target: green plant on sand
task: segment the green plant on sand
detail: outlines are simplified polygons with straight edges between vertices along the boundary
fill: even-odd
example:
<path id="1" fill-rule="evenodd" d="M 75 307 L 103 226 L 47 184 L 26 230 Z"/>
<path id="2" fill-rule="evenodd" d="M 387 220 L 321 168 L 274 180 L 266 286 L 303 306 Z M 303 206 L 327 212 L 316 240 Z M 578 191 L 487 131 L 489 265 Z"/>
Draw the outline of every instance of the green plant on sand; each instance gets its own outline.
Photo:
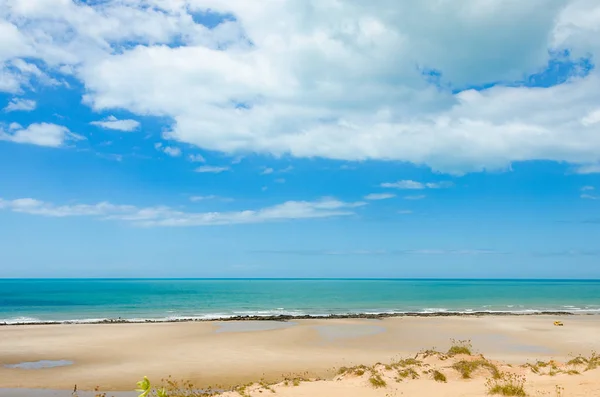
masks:
<path id="1" fill-rule="evenodd" d="M 503 374 L 496 378 L 489 379 L 486 383 L 489 395 L 498 395 L 510 397 L 514 396 L 519 397 L 523 397 L 527 396 L 524 388 L 525 378 L 515 374 Z"/>
<path id="2" fill-rule="evenodd" d="M 447 378 L 443 373 L 438 370 L 433 370 L 432 375 L 434 380 L 438 382 L 445 383 L 447 382 Z"/>
<path id="3" fill-rule="evenodd" d="M 473 372 L 480 368 L 484 368 L 489 370 L 493 378 L 497 379 L 500 377 L 500 373 L 497 367 L 492 363 L 482 358 L 475 360 L 462 360 L 457 362 L 452 365 L 452 368 L 458 371 L 461 375 L 463 379 L 470 379 Z"/>
<path id="4" fill-rule="evenodd" d="M 447 353 L 447 355 L 451 357 L 457 355 L 461 354 L 468 355 L 472 355 L 472 346 L 470 340 L 459 340 L 451 339 L 452 344 Z"/>
<path id="5" fill-rule="evenodd" d="M 369 380 L 370 384 L 375 388 L 382 388 L 387 386 L 387 385 L 386 381 L 382 378 L 380 374 L 376 373 L 374 373 L 370 376 Z"/>

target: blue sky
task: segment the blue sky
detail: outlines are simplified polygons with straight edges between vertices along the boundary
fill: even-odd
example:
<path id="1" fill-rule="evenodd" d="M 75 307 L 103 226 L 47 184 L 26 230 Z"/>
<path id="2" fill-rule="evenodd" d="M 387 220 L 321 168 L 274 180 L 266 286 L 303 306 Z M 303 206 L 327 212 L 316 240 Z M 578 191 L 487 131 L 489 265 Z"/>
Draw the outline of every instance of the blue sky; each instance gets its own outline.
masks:
<path id="1" fill-rule="evenodd" d="M 288 0 L 261 7 L 257 3 L 199 0 L 176 3 L 117 1 L 73 3 L 68 1 L 22 2 L 10 0 L 0 11 L 0 122 L 0 277 L 452 277 L 599 278 L 600 196 L 600 77 L 594 63 L 600 48 L 592 16 L 600 14 L 600 6 L 590 1 L 547 1 L 541 12 L 537 1 L 498 8 L 501 1 L 467 2 L 463 8 L 448 3 L 381 2 L 367 9 L 359 2 L 337 3 Z"/>

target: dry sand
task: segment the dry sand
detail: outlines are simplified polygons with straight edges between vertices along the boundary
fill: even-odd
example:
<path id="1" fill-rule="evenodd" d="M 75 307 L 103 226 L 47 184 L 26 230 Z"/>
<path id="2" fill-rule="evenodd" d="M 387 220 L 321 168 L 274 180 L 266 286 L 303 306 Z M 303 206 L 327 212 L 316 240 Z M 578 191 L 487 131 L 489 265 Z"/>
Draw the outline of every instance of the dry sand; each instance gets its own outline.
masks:
<path id="1" fill-rule="evenodd" d="M 144 374 L 155 381 L 169 375 L 194 381 L 198 386 L 220 385 L 227 387 L 242 384 L 263 378 L 270 382 L 280 381 L 284 376 L 323 377 L 331 380 L 301 383 L 299 387 L 276 385 L 277 395 L 286 396 L 429 396 L 481 396 L 485 394 L 485 373 L 472 380 L 461 380 L 455 370 L 446 369 L 450 361 L 431 363 L 448 375 L 449 383 L 439 384 L 425 374 L 419 379 L 397 383 L 391 377 L 386 388 L 376 389 L 371 386 L 366 375 L 359 377 L 351 375 L 332 381 L 337 367 L 361 364 L 370 365 L 410 356 L 424 348 L 448 349 L 451 339 L 470 339 L 476 351 L 484 353 L 487 358 L 513 365 L 549 359 L 565 362 L 574 354 L 589 355 L 592 350 L 600 351 L 600 316 L 575 316 L 561 317 L 565 327 L 555 327 L 551 316 L 509 316 L 505 317 L 481 317 L 391 318 L 380 320 L 300 320 L 287 323 L 265 322 L 215 322 L 193 323 L 69 325 L 0 326 L 0 388 L 34 388 L 71 389 L 75 383 L 82 390 L 89 390 L 100 384 L 105 390 L 129 390 Z M 565 396 L 600 396 L 600 372 L 596 370 L 577 375 L 539 376 L 526 370 L 530 395 L 543 391 L 553 397 L 556 384 L 566 388 Z M 32 370 L 4 367 L 8 365 L 41 360 L 66 360 L 75 363 L 68 366 Z M 256 390 L 253 395 L 264 395 L 265 390 Z"/>

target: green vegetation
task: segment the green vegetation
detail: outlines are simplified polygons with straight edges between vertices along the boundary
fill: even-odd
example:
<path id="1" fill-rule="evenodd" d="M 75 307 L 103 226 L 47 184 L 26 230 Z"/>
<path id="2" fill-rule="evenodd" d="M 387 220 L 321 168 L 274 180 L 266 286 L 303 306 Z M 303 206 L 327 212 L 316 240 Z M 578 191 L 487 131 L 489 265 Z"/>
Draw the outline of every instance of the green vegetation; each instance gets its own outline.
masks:
<path id="1" fill-rule="evenodd" d="M 456 355 L 462 354 L 467 355 L 472 355 L 472 346 L 470 340 L 457 340 L 451 339 L 452 344 L 447 353 L 448 356 L 452 357 Z"/>
<path id="2" fill-rule="evenodd" d="M 495 365 L 488 361 L 484 359 L 480 359 L 476 360 L 462 360 L 453 364 L 452 368 L 456 370 L 461 374 L 463 379 L 470 379 L 473 372 L 480 368 L 484 368 L 489 370 L 492 375 L 494 379 L 500 378 L 500 373 L 498 369 Z"/>
<path id="3" fill-rule="evenodd" d="M 441 372 L 437 370 L 433 370 L 432 375 L 433 375 L 433 379 L 438 382 L 445 383 L 447 382 L 447 377 Z"/>
<path id="4" fill-rule="evenodd" d="M 419 378 L 419 374 L 417 373 L 415 369 L 411 368 L 404 368 L 406 369 L 398 370 L 398 375 L 396 379 L 397 383 L 405 379 L 410 377 L 412 379 L 417 379 Z"/>
<path id="5" fill-rule="evenodd" d="M 380 374 L 376 373 L 377 374 L 372 374 L 370 378 L 369 377 L 369 381 L 374 388 L 382 388 L 387 386 L 387 384 Z"/>
<path id="6" fill-rule="evenodd" d="M 350 374 L 357 376 L 361 376 L 365 374 L 365 372 L 372 370 L 374 369 L 363 365 L 357 365 L 359 366 L 349 367 L 343 367 L 339 368 L 338 373 L 339 375 Z"/>
<path id="7" fill-rule="evenodd" d="M 489 379 L 486 383 L 488 390 L 488 394 L 493 395 L 524 397 L 527 395 L 524 389 L 525 379 L 524 377 L 513 374 L 503 374 L 497 378 Z"/>
<path id="8" fill-rule="evenodd" d="M 415 358 L 407 358 L 395 362 L 390 365 L 394 368 L 402 367 L 415 366 L 421 366 L 422 362 L 419 360 Z"/>

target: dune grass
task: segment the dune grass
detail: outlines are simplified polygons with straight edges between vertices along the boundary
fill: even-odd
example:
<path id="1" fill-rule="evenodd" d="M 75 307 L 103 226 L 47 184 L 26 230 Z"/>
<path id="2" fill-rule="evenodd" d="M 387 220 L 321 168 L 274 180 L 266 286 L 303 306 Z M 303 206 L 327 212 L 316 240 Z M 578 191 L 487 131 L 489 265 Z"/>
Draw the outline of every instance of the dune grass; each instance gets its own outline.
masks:
<path id="1" fill-rule="evenodd" d="M 447 382 L 447 378 L 443 373 L 438 370 L 433 370 L 432 374 L 433 378 L 436 382 L 445 383 Z"/>
<path id="2" fill-rule="evenodd" d="M 452 344 L 446 354 L 451 357 L 461 354 L 466 355 L 472 355 L 472 345 L 470 340 L 457 340 L 451 339 Z"/>
<path id="3" fill-rule="evenodd" d="M 525 377 L 514 374 L 503 374 L 496 378 L 489 379 L 486 383 L 489 395 L 498 395 L 510 397 L 526 397 L 527 395 L 524 388 L 525 382 Z"/>
<path id="4" fill-rule="evenodd" d="M 462 360 L 457 362 L 452 365 L 452 368 L 459 372 L 463 379 L 468 379 L 472 378 L 473 372 L 481 368 L 489 370 L 495 380 L 500 377 L 500 373 L 497 367 L 493 364 L 485 359 L 481 358 L 476 360 Z"/>
<path id="5" fill-rule="evenodd" d="M 370 384 L 375 388 L 382 388 L 387 386 L 387 384 L 380 374 L 376 373 L 377 374 L 372 374 L 369 379 Z"/>

